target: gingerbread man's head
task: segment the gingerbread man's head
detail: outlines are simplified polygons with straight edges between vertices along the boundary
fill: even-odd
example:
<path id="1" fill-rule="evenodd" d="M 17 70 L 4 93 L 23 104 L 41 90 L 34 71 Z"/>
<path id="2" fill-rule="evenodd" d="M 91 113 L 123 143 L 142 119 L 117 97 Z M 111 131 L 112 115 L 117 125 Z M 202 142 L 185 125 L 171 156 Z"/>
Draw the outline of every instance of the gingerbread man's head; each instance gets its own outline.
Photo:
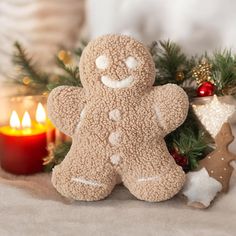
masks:
<path id="1" fill-rule="evenodd" d="M 122 35 L 105 35 L 90 42 L 83 52 L 80 62 L 81 83 L 86 90 L 92 93 L 100 92 L 104 93 L 104 91 L 109 92 L 115 92 L 120 93 L 131 90 L 140 93 L 153 85 L 155 77 L 155 66 L 152 57 L 147 49 L 144 45 L 130 37 Z"/>

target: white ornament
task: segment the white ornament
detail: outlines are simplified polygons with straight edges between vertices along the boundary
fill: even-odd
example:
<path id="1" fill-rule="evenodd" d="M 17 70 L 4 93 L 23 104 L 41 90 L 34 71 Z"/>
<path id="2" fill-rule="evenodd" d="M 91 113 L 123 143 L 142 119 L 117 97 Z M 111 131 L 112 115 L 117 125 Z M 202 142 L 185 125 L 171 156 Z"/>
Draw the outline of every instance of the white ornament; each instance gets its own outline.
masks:
<path id="1" fill-rule="evenodd" d="M 215 137 L 220 130 L 222 126 L 225 122 L 227 122 L 229 117 L 232 116 L 235 111 L 235 106 L 220 102 L 217 97 L 218 96 L 214 95 L 212 100 L 208 103 L 204 105 L 192 105 L 193 108 L 195 113 L 203 125 L 213 138 L 215 138 Z"/>
<path id="2" fill-rule="evenodd" d="M 195 172 L 190 172 L 186 175 L 187 179 L 184 187 L 182 192 L 188 199 L 188 205 L 194 204 L 195 203 L 199 203 L 203 205 L 205 206 L 203 207 L 208 207 L 213 199 L 216 197 L 217 193 L 221 191 L 222 189 L 222 184 L 215 179 L 209 176 L 208 172 L 204 167 L 200 170 Z"/>

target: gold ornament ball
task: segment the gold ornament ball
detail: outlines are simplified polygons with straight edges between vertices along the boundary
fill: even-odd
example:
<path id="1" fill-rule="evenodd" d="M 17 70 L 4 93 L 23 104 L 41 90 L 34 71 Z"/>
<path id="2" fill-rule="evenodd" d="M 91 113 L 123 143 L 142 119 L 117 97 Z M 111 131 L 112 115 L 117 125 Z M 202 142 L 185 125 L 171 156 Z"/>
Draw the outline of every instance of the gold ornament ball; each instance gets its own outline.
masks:
<path id="1" fill-rule="evenodd" d="M 25 76 L 25 78 L 24 76 L 22 80 L 23 84 L 28 85 L 31 81 L 31 79 L 27 76 Z"/>
<path id="2" fill-rule="evenodd" d="M 195 78 L 198 85 L 198 86 L 202 85 L 203 82 L 212 82 L 210 83 L 214 84 L 214 82 L 212 78 L 212 65 L 206 60 L 208 59 L 203 59 L 200 64 L 193 68 L 192 72 L 192 76 Z"/>
<path id="3" fill-rule="evenodd" d="M 71 61 L 71 57 L 70 53 L 64 50 L 60 50 L 62 51 L 59 51 L 58 56 L 59 60 L 60 60 L 65 64 L 69 64 Z"/>
<path id="4" fill-rule="evenodd" d="M 185 77 L 183 71 L 177 71 L 176 76 L 176 80 L 179 81 L 183 81 Z"/>

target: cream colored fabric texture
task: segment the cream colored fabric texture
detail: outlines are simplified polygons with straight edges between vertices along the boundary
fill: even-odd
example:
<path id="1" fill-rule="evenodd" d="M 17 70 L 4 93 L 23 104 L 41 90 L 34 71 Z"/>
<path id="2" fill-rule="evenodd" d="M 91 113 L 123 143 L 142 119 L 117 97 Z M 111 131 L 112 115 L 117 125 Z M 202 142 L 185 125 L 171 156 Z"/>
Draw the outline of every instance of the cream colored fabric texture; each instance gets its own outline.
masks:
<path id="1" fill-rule="evenodd" d="M 155 75 L 155 67 L 151 55 L 142 44 L 127 36 L 107 35 L 90 42 L 83 52 L 80 62 L 80 72 L 83 88 L 69 87 L 64 86 L 54 89 L 51 93 L 48 100 L 48 107 L 49 117 L 60 130 L 72 137 L 73 141 L 71 149 L 62 163 L 53 169 L 52 182 L 55 188 L 64 196 L 78 200 L 92 201 L 103 199 L 109 195 L 117 183 L 121 180 L 131 193 L 139 199 L 154 202 L 166 200 L 174 196 L 183 186 L 185 179 L 185 175 L 181 168 L 177 165 L 168 151 L 163 138 L 185 121 L 188 109 L 188 98 L 184 91 L 178 86 L 171 84 L 157 87 L 153 87 Z"/>
<path id="2" fill-rule="evenodd" d="M 15 176 L 7 174 L 0 169 L 0 235 L 5 236 L 69 236 L 141 236 L 226 236 L 234 236 L 236 231 L 236 175 L 234 171 L 231 183 L 231 188 L 228 194 L 223 194 L 215 201 L 213 206 L 206 210 L 200 210 L 187 207 L 184 200 L 179 197 L 160 203 L 150 203 L 136 200 L 123 186 L 117 186 L 113 192 L 106 200 L 97 202 L 70 202 L 64 199 L 56 191 L 51 184 L 49 174 L 39 174 L 31 176 Z"/>

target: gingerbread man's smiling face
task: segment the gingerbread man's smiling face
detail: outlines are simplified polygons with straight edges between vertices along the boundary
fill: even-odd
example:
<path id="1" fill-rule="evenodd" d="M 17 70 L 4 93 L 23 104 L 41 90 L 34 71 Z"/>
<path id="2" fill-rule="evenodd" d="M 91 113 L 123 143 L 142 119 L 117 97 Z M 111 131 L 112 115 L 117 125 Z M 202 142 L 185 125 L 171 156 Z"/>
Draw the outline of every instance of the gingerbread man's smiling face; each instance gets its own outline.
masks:
<path id="1" fill-rule="evenodd" d="M 142 44 L 127 36 L 115 35 L 105 35 L 89 43 L 82 55 L 80 62 L 80 66 L 81 80 L 84 88 L 92 92 L 105 90 L 111 92 L 120 92 L 130 90 L 140 91 L 140 92 L 153 85 L 155 76 L 155 66 L 151 56 L 147 49 Z"/>

